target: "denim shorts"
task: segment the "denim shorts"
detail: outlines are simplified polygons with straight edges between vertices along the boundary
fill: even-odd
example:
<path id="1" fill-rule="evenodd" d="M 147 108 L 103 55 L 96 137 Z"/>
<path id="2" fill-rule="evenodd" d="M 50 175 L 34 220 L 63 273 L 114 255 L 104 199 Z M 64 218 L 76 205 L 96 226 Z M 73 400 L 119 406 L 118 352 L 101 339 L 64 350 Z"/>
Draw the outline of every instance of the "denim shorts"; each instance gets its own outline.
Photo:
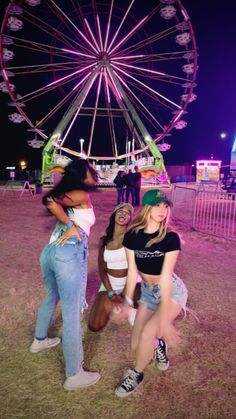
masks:
<path id="1" fill-rule="evenodd" d="M 146 282 L 142 281 L 141 286 L 141 295 L 140 302 L 145 304 L 149 310 L 154 311 L 157 309 L 161 302 L 161 294 L 159 285 L 157 284 L 148 285 Z M 188 292 L 186 287 L 181 279 L 174 273 L 172 276 L 172 295 L 171 300 L 178 304 L 185 310 L 186 308 L 186 304 L 188 296 Z"/>

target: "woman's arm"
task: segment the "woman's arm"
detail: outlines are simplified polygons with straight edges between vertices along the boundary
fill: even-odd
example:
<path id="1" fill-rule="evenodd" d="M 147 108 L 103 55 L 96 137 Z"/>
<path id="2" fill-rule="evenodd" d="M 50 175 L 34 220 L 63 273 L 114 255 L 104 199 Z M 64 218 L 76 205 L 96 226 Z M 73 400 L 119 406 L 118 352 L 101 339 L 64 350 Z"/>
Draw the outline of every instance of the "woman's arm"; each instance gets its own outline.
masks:
<path id="1" fill-rule="evenodd" d="M 63 208 L 63 206 L 77 207 L 81 205 L 86 205 L 90 202 L 89 197 L 87 193 L 83 191 L 72 191 L 67 193 L 67 195 L 60 199 L 54 199 L 49 196 L 47 200 L 46 206 L 51 213 L 55 216 L 57 220 L 66 225 L 70 223 L 71 221 L 68 215 Z M 80 237 L 77 229 L 79 225 L 73 225 L 66 230 L 66 231 L 57 241 L 58 244 L 62 244 L 66 242 L 70 237 L 75 236 Z"/>
<path id="2" fill-rule="evenodd" d="M 104 260 L 104 253 L 105 247 L 104 247 L 102 238 L 101 237 L 99 241 L 98 256 L 98 268 L 101 281 L 104 285 L 107 291 L 112 290 L 112 289 L 107 273 L 107 265 L 105 261 Z"/>
<path id="3" fill-rule="evenodd" d="M 124 291 L 125 298 L 126 302 L 130 305 L 132 305 L 131 302 L 133 301 L 133 297 L 137 281 L 138 272 L 135 260 L 135 255 L 134 250 L 132 250 L 125 248 L 128 265 L 128 271 L 126 285 Z"/>

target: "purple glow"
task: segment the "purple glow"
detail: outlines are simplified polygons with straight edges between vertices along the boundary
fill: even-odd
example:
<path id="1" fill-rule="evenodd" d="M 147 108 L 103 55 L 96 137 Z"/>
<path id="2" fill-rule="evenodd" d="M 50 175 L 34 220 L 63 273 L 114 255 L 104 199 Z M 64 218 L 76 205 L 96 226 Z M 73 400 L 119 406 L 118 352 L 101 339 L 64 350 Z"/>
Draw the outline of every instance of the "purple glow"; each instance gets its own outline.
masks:
<path id="1" fill-rule="evenodd" d="M 153 70 L 151 70 L 140 67 L 135 66 L 128 64 L 120 63 L 115 60 L 117 59 L 111 59 L 112 64 L 114 63 L 121 66 L 132 68 L 134 69 L 143 71 L 148 72 L 154 74 L 160 75 L 163 76 L 167 76 L 165 75 L 167 74 L 163 73 Z"/>
<path id="2" fill-rule="evenodd" d="M 75 86 L 72 90 L 72 91 L 76 90 L 91 74 L 91 72 L 90 72 Z"/>
<path id="3" fill-rule="evenodd" d="M 97 111 L 98 101 L 100 93 L 102 77 L 103 75 L 101 71 L 100 74 L 99 79 L 97 92 L 96 97 L 95 107 L 93 116 L 91 130 L 89 142 L 88 151 L 87 151 L 89 156 L 90 154 L 92 140 L 95 124 L 96 117 Z"/>
<path id="4" fill-rule="evenodd" d="M 132 0 L 122 20 L 112 40 L 107 50 L 107 54 L 109 52 L 119 32 L 128 14 L 130 9 L 131 9 L 132 5 L 134 2 L 134 0 Z"/>
<path id="5" fill-rule="evenodd" d="M 110 8 L 108 20 L 106 32 L 105 39 L 104 50 L 106 51 L 108 39 L 110 29 L 110 25 L 112 12 L 114 1 L 114 0 L 111 1 L 111 6 Z"/>
<path id="6" fill-rule="evenodd" d="M 108 82 L 106 68 L 104 70 L 105 86 L 107 96 L 108 102 L 109 104 L 110 102 L 110 96 Z"/>
<path id="7" fill-rule="evenodd" d="M 184 110 L 181 110 L 176 116 L 173 121 L 173 123 L 177 122 L 177 121 L 181 116 L 183 114 Z"/>
<path id="8" fill-rule="evenodd" d="M 120 76 L 114 71 L 114 72 L 117 77 L 121 82 L 130 92 L 140 104 L 152 118 L 159 126 L 159 127 L 163 129 L 162 125 L 159 122 L 153 115 L 145 106 L 138 98 L 135 94 L 128 86 Z"/>
<path id="9" fill-rule="evenodd" d="M 117 87 L 113 79 L 113 77 L 110 71 L 109 67 L 107 68 L 109 75 L 109 76 L 111 80 L 116 92 L 119 99 L 121 100 L 122 98 L 118 88 Z"/>
<path id="10" fill-rule="evenodd" d="M 180 109 L 181 109 L 181 107 L 164 96 L 154 90 L 147 85 L 143 83 L 126 72 L 122 70 L 118 67 L 115 65 L 113 65 L 116 69 L 124 74 L 128 77 L 134 80 L 138 83 L 145 87 L 147 89 L 151 91 L 159 97 L 160 97 L 166 101 L 170 103 L 176 107 Z"/>
<path id="11" fill-rule="evenodd" d="M 96 45 L 97 49 L 95 49 L 95 47 L 92 48 L 98 53 L 99 51 L 99 47 L 97 42 L 95 38 L 88 22 L 86 18 L 84 20 L 87 27 L 93 40 L 95 45 Z"/>
<path id="12" fill-rule="evenodd" d="M 88 87 L 87 91 L 82 100 L 68 128 L 63 139 L 62 138 L 61 144 L 62 146 L 65 141 L 75 121 L 86 98 L 97 76 L 97 72 L 92 79 L 90 85 Z"/>
<path id="13" fill-rule="evenodd" d="M 79 70 L 75 71 L 75 72 L 70 74 L 70 75 L 65 76 L 60 79 L 58 79 L 51 83 L 45 86 L 48 87 L 49 87 L 55 84 L 71 77 L 76 74 L 78 74 L 89 68 L 94 67 L 95 63 L 91 64 Z"/>
<path id="14" fill-rule="evenodd" d="M 102 38 L 101 29 L 100 22 L 98 14 L 96 17 L 97 21 L 98 31 L 99 36 L 100 46 L 101 51 L 103 51 L 103 45 Z"/>
<path id="15" fill-rule="evenodd" d="M 72 54 L 78 55 L 79 56 L 83 56 L 89 58 L 96 59 L 96 56 L 95 55 L 91 55 L 82 53 L 75 51 L 70 50 L 62 48 L 62 51 L 71 53 Z"/>
<path id="16" fill-rule="evenodd" d="M 119 57 L 121 56 L 117 56 L 113 59 L 117 60 L 124 59 L 124 60 L 127 59 L 142 58 L 146 56 L 144 55 L 132 55 L 134 56 L 130 55 L 132 56 L 123 56 Z"/>
<path id="17" fill-rule="evenodd" d="M 114 51 L 118 49 L 127 39 L 131 37 L 140 26 L 147 20 L 148 16 L 146 16 L 123 38 L 110 52 L 110 54 L 114 53 Z M 109 52 L 110 48 L 110 46 L 108 49 Z"/>

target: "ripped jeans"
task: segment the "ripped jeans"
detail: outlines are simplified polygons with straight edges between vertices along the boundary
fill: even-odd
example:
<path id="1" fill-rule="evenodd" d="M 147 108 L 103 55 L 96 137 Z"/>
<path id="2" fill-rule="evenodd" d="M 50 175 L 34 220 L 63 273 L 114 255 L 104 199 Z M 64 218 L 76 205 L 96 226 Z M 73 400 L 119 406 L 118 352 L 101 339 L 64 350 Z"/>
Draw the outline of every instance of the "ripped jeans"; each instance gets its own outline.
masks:
<path id="1" fill-rule="evenodd" d="M 35 337 L 41 339 L 46 337 L 57 303 L 60 299 L 61 304 L 62 318 L 63 322 L 62 329 L 62 342 L 66 374 L 67 377 L 75 375 L 79 370 L 83 361 L 82 330 L 81 321 L 81 312 L 86 306 L 85 296 L 87 281 L 87 237 L 83 230 L 78 229 L 81 239 L 80 241 L 75 235 L 69 239 L 64 245 L 57 245 L 53 242 L 45 246 L 40 257 L 40 263 L 47 294 L 39 309 L 36 325 Z"/>

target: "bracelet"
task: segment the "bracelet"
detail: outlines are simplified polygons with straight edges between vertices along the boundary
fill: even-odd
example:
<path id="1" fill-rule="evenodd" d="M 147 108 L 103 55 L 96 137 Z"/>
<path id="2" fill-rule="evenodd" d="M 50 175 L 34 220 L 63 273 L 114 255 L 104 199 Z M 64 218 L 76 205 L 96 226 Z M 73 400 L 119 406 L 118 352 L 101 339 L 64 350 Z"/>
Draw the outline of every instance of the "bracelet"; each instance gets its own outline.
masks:
<path id="1" fill-rule="evenodd" d="M 134 304 L 133 300 L 126 295 L 124 297 L 125 301 L 129 304 L 129 306 L 133 307 L 134 305 Z"/>
<path id="2" fill-rule="evenodd" d="M 111 290 L 107 291 L 107 295 L 110 299 L 111 298 L 114 296 L 115 292 L 114 290 Z"/>
<path id="3" fill-rule="evenodd" d="M 75 225 L 74 224 L 74 223 L 71 219 L 70 222 L 66 224 L 66 227 L 69 228 Z"/>

